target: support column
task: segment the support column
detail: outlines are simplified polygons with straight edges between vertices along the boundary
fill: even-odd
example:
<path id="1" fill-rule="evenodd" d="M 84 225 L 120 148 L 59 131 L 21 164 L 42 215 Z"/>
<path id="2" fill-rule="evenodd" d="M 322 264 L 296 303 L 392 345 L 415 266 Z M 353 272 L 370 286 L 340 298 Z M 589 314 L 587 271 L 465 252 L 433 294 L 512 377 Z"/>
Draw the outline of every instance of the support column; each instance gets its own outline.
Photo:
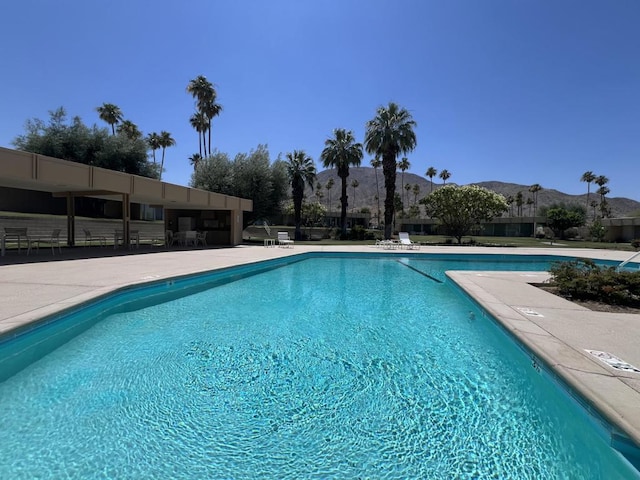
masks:
<path id="1" fill-rule="evenodd" d="M 67 246 L 71 247 L 75 246 L 75 198 L 72 194 L 68 193 L 66 196 L 67 202 Z"/>
<path id="2" fill-rule="evenodd" d="M 126 193 L 122 193 L 122 203 L 123 225 L 123 244 L 130 248 L 130 195 Z"/>

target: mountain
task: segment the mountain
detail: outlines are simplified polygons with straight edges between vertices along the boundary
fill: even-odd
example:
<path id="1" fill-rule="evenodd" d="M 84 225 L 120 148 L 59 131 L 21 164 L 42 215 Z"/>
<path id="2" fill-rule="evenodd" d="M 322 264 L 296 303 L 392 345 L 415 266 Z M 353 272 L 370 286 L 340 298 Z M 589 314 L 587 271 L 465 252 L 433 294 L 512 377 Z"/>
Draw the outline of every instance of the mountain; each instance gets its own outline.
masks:
<path id="1" fill-rule="evenodd" d="M 366 206 L 373 212 L 377 211 L 376 192 L 376 171 L 370 167 L 350 168 L 350 174 L 347 180 L 347 192 L 349 199 L 348 212 L 353 208 L 357 211 Z M 331 210 L 338 211 L 340 207 L 341 180 L 337 175 L 337 171 L 333 169 L 319 172 L 316 180 L 323 185 L 321 203 L 327 207 L 330 193 L 331 201 Z M 401 188 L 402 182 L 402 173 L 398 171 L 396 182 L 396 192 L 400 193 L 405 201 L 405 207 L 413 205 L 415 199 L 419 200 L 430 192 L 432 187 L 430 179 L 408 172 L 404 173 L 404 184 L 419 185 L 419 193 L 417 198 L 411 189 L 408 193 Z M 545 189 L 543 184 L 543 189 L 538 192 L 538 208 L 558 203 L 586 205 L 587 199 L 587 194 L 571 195 L 552 189 Z M 614 217 L 635 216 L 640 215 L 640 202 L 631 199 L 619 197 L 606 197 Z M 522 192 L 525 203 L 531 194 L 528 190 L 530 185 L 521 185 L 496 181 L 486 181 L 473 184 L 492 190 L 505 196 L 516 196 L 518 192 Z M 383 212 L 385 195 L 383 170 L 379 168 L 377 172 L 380 196 L 380 207 Z M 334 185 L 330 192 L 326 190 L 326 184 L 331 177 L 334 181 Z M 434 178 L 433 189 L 443 186 L 439 178 Z M 307 198 L 316 200 L 317 196 L 308 189 L 306 193 Z M 599 200 L 599 196 L 592 191 L 590 195 L 590 201 Z M 351 186 L 352 180 L 357 180 L 360 185 L 354 190 Z M 529 215 L 529 208 L 526 204 L 522 206 L 524 215 Z"/>

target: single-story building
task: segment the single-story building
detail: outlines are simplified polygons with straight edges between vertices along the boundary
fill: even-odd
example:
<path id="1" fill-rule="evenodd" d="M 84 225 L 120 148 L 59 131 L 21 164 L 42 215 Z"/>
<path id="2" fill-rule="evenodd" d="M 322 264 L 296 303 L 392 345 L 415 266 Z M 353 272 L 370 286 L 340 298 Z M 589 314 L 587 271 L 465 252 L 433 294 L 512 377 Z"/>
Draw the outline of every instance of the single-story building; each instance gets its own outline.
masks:
<path id="1" fill-rule="evenodd" d="M 135 218 L 148 215 L 144 211 L 161 209 L 166 231 L 198 230 L 206 233 L 207 243 L 211 245 L 236 245 L 242 242 L 243 212 L 251 212 L 254 208 L 251 200 L 173 184 L 154 179 L 39 155 L 0 147 L 0 189 L 22 192 L 22 202 L 42 202 L 42 192 L 49 194 L 51 199 L 64 198 L 67 221 L 67 244 L 72 247 L 75 243 L 76 198 L 91 198 L 115 201 L 120 203 L 121 224 L 124 237 L 124 244 L 129 244 L 132 207 L 135 211 Z"/>

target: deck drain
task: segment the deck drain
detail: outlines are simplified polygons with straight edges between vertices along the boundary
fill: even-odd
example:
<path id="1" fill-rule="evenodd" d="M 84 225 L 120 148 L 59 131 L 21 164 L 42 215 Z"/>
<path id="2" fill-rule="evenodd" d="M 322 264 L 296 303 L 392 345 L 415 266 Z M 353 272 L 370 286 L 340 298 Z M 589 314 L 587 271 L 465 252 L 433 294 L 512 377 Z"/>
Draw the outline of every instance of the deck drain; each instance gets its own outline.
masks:
<path id="1" fill-rule="evenodd" d="M 543 317 L 545 316 L 527 307 L 516 307 L 517 310 L 526 315 L 531 316 L 539 317 Z"/>
<path id="2" fill-rule="evenodd" d="M 585 349 L 586 353 L 587 352 L 609 366 L 615 369 L 624 371 L 629 372 L 640 373 L 640 369 L 637 368 L 613 355 L 607 352 Z"/>

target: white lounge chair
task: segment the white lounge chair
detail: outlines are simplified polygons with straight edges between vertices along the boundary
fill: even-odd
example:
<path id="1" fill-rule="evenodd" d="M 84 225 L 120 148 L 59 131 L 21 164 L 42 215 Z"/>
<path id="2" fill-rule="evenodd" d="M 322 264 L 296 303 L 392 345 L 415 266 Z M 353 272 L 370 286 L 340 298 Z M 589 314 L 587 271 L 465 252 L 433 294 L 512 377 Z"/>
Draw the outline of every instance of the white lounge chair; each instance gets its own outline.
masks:
<path id="1" fill-rule="evenodd" d="M 405 247 L 408 249 L 419 249 L 420 245 L 410 240 L 408 232 L 399 232 L 399 240 L 401 247 Z"/>
<path id="2" fill-rule="evenodd" d="M 292 248 L 294 245 L 294 241 L 290 239 L 288 232 L 278 232 L 278 241 L 279 247 L 288 248 Z"/>

